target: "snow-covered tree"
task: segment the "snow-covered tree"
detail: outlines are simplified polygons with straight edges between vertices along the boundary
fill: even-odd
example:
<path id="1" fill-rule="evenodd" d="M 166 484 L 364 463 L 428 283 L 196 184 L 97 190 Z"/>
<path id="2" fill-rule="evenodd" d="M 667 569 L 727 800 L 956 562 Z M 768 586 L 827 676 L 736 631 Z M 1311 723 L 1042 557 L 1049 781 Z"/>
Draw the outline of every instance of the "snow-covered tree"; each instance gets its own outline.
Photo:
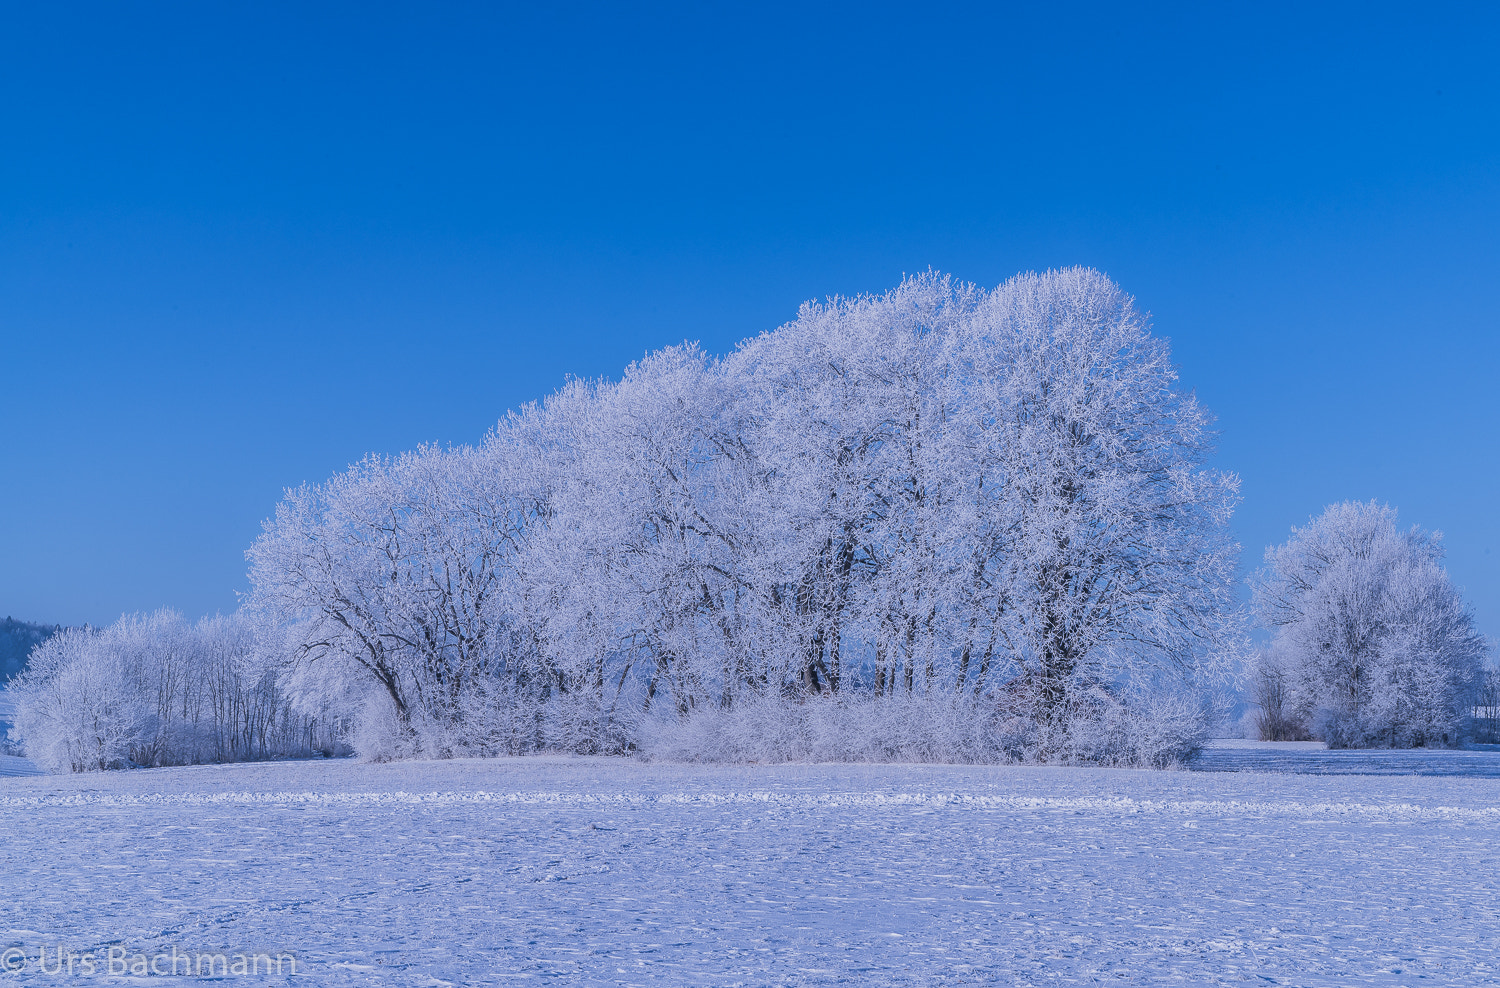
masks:
<path id="1" fill-rule="evenodd" d="M 27 669 L 9 686 L 16 703 L 16 731 L 28 755 L 46 769 L 62 772 L 100 770 L 126 762 L 132 745 L 140 738 L 146 717 L 144 697 L 131 688 L 126 664 L 93 645 L 98 633 L 87 628 L 66 630 L 39 644 L 31 654 Z"/>
<path id="2" fill-rule="evenodd" d="M 1014 278 L 981 301 L 954 344 L 955 386 L 964 392 L 953 405 L 967 419 L 970 497 L 982 498 L 993 561 L 981 581 L 993 589 L 1009 658 L 1020 670 L 1019 682 L 1045 720 L 1069 709 L 1077 690 L 1130 677 L 1191 673 L 1234 644 L 1232 580 L 1239 550 L 1227 527 L 1237 496 L 1238 479 L 1203 467 L 1212 450 L 1211 416 L 1178 386 L 1167 342 L 1153 335 L 1127 295 L 1097 271 L 1072 269 Z"/>
<path id="3" fill-rule="evenodd" d="M 761 558 L 752 563 L 761 597 L 779 617 L 778 651 L 791 685 L 809 692 L 838 692 L 848 673 L 867 665 L 875 692 L 935 688 L 949 676 L 944 582 L 951 576 L 938 541 L 943 525 L 947 461 L 941 439 L 948 420 L 941 405 L 941 343 L 971 311 L 979 291 L 931 274 L 911 279 L 885 295 L 805 304 L 795 321 L 742 345 L 725 363 L 734 383 L 741 443 L 760 462 L 763 482 L 751 488 L 762 520 Z"/>
<path id="4" fill-rule="evenodd" d="M 278 654 L 273 631 L 241 614 L 189 623 L 172 610 L 141 615 L 128 615 L 102 629 L 66 629 L 34 649 L 27 670 L 11 684 L 16 703 L 16 730 L 28 755 L 52 771 L 88 771 L 128 765 L 148 766 L 232 761 L 340 750 L 337 720 L 298 712 L 278 685 Z"/>
<path id="5" fill-rule="evenodd" d="M 499 677 L 525 682 L 527 670 L 520 658 L 527 644 L 502 591 L 534 510 L 527 487 L 490 450 L 425 448 L 389 459 L 371 457 L 324 484 L 291 490 L 247 556 L 251 563 L 251 608 L 295 627 L 298 660 L 321 675 L 300 678 L 306 689 L 347 691 L 374 688 L 402 726 L 417 718 L 448 720 L 459 715 L 461 697 Z"/>
<path id="6" fill-rule="evenodd" d="M 1444 553 L 1440 533 L 1398 528 L 1396 510 L 1373 503 L 1346 502 L 1332 505 L 1282 545 L 1267 550 L 1264 568 L 1253 579 L 1254 607 L 1262 625 L 1276 632 L 1267 661 L 1284 671 L 1297 715 L 1315 734 L 1337 747 L 1450 745 L 1458 742 L 1487 649 L 1459 592 L 1440 565 Z"/>

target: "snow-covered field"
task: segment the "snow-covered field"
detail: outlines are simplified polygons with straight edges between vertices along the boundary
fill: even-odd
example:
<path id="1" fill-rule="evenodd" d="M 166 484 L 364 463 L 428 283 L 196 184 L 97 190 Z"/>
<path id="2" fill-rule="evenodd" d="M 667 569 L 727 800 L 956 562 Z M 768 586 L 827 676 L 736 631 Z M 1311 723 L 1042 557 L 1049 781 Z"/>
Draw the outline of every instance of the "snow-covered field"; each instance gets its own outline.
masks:
<path id="1" fill-rule="evenodd" d="M 1404 749 L 1328 750 L 1322 742 L 1261 742 L 1246 740 L 1220 740 L 1211 742 L 1192 767 L 1200 771 L 1271 772 L 1315 774 L 1418 775 L 1500 779 L 1500 746 L 1476 746 L 1470 750 L 1447 749 Z"/>
<path id="2" fill-rule="evenodd" d="M 0 983 L 54 983 L 35 964 L 36 950 L 118 951 L 129 959 L 179 953 L 294 953 L 304 978 L 260 976 L 256 982 L 375 985 L 508 984 L 536 978 L 559 984 L 784 985 L 1139 984 L 1500 985 L 1500 780 L 1457 776 L 1339 775 L 915 766 L 683 767 L 587 759 L 537 759 L 373 765 L 337 760 L 0 780 L 0 945 L 30 952 L 28 967 Z"/>

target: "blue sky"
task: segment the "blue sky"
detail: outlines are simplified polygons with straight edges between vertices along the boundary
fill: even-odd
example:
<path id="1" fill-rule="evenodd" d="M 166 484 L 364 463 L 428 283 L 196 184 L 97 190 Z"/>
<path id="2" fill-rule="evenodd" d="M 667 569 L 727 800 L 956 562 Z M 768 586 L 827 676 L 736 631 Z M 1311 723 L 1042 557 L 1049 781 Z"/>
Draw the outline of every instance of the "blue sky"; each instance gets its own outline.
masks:
<path id="1" fill-rule="evenodd" d="M 1448 537 L 1450 567 L 1491 635 L 1500 634 L 1500 420 L 1494 397 L 1500 366 L 1500 21 L 1493 6 L 1382 9 L 1368 5 L 982 6 L 937 13 L 914 6 L 753 4 L 642 8 L 441 6 L 15 5 L 5 10 L 0 50 L 0 614 L 67 624 L 168 604 L 192 614 L 232 609 L 245 582 L 243 553 L 285 486 L 322 479 L 367 452 L 477 439 L 506 409 L 550 392 L 569 375 L 613 375 L 647 350 L 693 338 L 715 352 L 791 318 L 804 298 L 885 290 L 928 266 L 989 286 L 1022 269 L 1091 264 L 1120 281 L 1172 341 L 1183 379 L 1220 418 L 1220 464 L 1244 477 L 1237 524 L 1247 564 L 1331 500 L 1379 498 Z"/>

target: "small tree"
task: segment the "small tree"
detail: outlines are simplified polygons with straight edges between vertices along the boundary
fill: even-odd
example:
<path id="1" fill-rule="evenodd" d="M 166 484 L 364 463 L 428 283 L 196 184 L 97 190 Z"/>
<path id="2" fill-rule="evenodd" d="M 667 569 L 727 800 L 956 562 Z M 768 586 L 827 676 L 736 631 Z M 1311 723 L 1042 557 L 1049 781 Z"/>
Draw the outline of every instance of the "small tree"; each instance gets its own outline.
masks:
<path id="1" fill-rule="evenodd" d="M 1473 716 L 1475 740 L 1484 743 L 1500 743 L 1500 667 L 1490 665 L 1485 671 L 1474 699 Z"/>
<path id="2" fill-rule="evenodd" d="M 1276 632 L 1272 652 L 1287 675 L 1290 702 L 1297 720 L 1334 747 L 1451 745 L 1458 742 L 1487 649 L 1460 594 L 1439 565 L 1443 555 L 1440 533 L 1397 529 L 1395 509 L 1373 503 L 1347 502 L 1331 506 L 1284 544 L 1267 550 L 1265 567 L 1252 580 L 1255 610 L 1262 625 Z"/>
<path id="3" fill-rule="evenodd" d="M 1306 740 L 1308 736 L 1305 727 L 1293 712 L 1293 684 L 1287 670 L 1273 651 L 1263 654 L 1251 674 L 1252 700 L 1259 708 L 1255 713 L 1255 722 L 1259 741 L 1283 741 Z"/>

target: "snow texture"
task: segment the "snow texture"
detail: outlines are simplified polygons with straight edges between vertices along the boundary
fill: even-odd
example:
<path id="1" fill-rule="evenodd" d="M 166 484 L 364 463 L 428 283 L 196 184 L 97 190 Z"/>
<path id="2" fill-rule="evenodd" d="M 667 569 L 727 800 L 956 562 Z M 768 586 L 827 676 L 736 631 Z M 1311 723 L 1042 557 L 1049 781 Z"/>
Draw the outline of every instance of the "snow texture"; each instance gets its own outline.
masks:
<path id="1" fill-rule="evenodd" d="M 574 985 L 859 985 L 1078 984 L 1500 985 L 1494 942 L 1500 918 L 1495 892 L 1500 785 L 1488 778 L 887 765 L 702 767 L 588 758 L 544 758 L 371 764 L 342 760 L 182 768 L 0 781 L 0 867 L 7 893 L 0 905 L 0 947 L 128 951 L 295 952 L 306 983 L 325 985 L 511 984 L 534 979 Z M 1494 769 L 1500 753 L 1442 752 L 1432 756 Z M 1389 758 L 1392 754 L 1303 750 L 1311 758 Z M 54 983 L 32 966 L 7 983 Z M 1206 758 L 1257 751 L 1242 744 L 1211 748 Z"/>

